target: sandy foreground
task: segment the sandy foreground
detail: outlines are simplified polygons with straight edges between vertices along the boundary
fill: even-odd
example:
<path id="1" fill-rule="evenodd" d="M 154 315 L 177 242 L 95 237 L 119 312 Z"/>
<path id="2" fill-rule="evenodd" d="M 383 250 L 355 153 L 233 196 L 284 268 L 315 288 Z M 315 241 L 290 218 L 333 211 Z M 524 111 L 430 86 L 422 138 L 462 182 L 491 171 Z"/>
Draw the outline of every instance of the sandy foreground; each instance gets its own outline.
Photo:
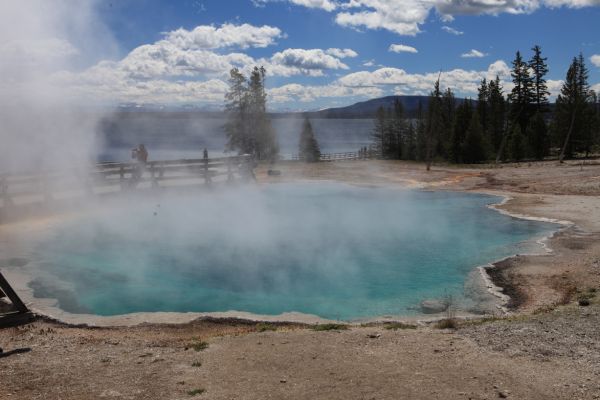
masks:
<path id="1" fill-rule="evenodd" d="M 0 329 L 0 344 L 6 357 L 0 357 L 0 399 L 92 399 L 99 398 L 144 399 L 283 399 L 488 399 L 503 398 L 526 399 L 600 399 L 600 196 L 600 165 L 563 165 L 540 163 L 473 169 L 435 166 L 428 174 L 421 164 L 388 161 L 356 161 L 318 164 L 281 163 L 281 176 L 267 176 L 267 166 L 257 170 L 259 183 L 299 180 L 333 180 L 365 185 L 398 185 L 425 189 L 473 191 L 507 196 L 511 199 L 498 208 L 510 213 L 571 223 L 546 243 L 553 252 L 537 256 L 523 255 L 501 262 L 491 275 L 511 298 L 507 306 L 513 311 L 507 317 L 461 322 L 457 329 L 440 329 L 426 323 L 413 330 L 381 323 L 340 330 L 316 331 L 301 323 L 260 323 L 231 319 L 203 319 L 183 324 L 145 324 L 127 327 L 91 327 L 67 325 L 41 318 L 22 327 Z M 590 298 L 590 306 L 577 305 L 580 297 Z"/>

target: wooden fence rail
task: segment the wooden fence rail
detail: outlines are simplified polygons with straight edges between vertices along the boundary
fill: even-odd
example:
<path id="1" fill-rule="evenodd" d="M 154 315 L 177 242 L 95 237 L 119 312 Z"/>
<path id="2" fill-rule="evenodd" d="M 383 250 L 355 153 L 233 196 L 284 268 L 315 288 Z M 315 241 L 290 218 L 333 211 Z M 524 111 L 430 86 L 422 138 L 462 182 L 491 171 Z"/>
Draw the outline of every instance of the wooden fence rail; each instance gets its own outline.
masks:
<path id="1" fill-rule="evenodd" d="M 365 159 L 367 158 L 366 154 L 364 155 L 359 152 L 344 152 L 340 153 L 321 153 L 319 161 L 326 162 L 342 161 L 353 160 Z M 301 161 L 304 159 L 297 154 L 293 154 L 291 159 L 295 161 Z"/>
<path id="2" fill-rule="evenodd" d="M 0 197 L 1 205 L 5 207 L 13 205 L 16 199 L 22 199 L 26 197 L 41 197 L 45 200 L 51 200 L 53 196 L 64 195 L 69 192 L 80 191 L 91 193 L 113 187 L 123 190 L 146 186 L 158 187 L 163 184 L 172 185 L 198 184 L 198 181 L 208 184 L 220 178 L 225 181 L 232 181 L 236 179 L 248 180 L 253 178 L 254 160 L 248 155 L 231 157 L 151 161 L 144 163 L 120 163 L 110 162 L 100 163 L 88 168 L 77 167 L 67 171 L 55 171 L 33 172 L 18 174 L 0 174 Z"/>

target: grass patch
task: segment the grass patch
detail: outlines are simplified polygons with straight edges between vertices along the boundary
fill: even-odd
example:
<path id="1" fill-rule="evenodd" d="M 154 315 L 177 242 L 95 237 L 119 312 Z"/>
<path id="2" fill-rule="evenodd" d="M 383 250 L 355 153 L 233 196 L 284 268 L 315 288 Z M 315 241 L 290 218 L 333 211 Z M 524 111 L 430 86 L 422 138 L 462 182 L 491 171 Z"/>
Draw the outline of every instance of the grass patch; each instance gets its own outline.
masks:
<path id="1" fill-rule="evenodd" d="M 454 318 L 444 318 L 436 323 L 435 327 L 439 329 L 455 329 L 458 327 L 458 323 L 456 319 Z"/>
<path id="2" fill-rule="evenodd" d="M 208 343 L 204 341 L 199 341 L 201 342 L 197 342 L 193 343 L 189 346 L 197 352 L 202 351 L 208 348 L 209 346 L 209 344 Z"/>
<path id="3" fill-rule="evenodd" d="M 476 326 L 483 325 L 487 323 L 491 323 L 501 321 L 509 321 L 512 319 L 507 317 L 491 316 L 485 316 L 487 317 L 477 318 L 466 320 L 461 323 L 461 326 Z"/>
<path id="4" fill-rule="evenodd" d="M 417 325 L 408 324 L 400 322 L 396 322 L 392 323 L 386 323 L 383 328 L 390 330 L 409 329 L 417 329 Z"/>
<path id="5" fill-rule="evenodd" d="M 201 388 L 198 388 L 191 390 L 186 393 L 190 396 L 195 396 L 201 394 L 205 392 L 205 389 Z"/>
<path id="6" fill-rule="evenodd" d="M 339 324 L 329 323 L 327 324 L 318 324 L 313 326 L 312 329 L 316 331 L 323 331 L 342 330 L 347 330 L 348 326 L 343 324 Z"/>
<path id="7" fill-rule="evenodd" d="M 256 327 L 256 328 L 258 331 L 259 332 L 271 331 L 275 331 L 278 329 L 276 325 L 268 323 L 259 323 Z"/>
<path id="8" fill-rule="evenodd" d="M 202 366 L 202 362 L 200 361 L 196 361 L 191 364 L 193 368 L 194 367 L 200 367 Z"/>

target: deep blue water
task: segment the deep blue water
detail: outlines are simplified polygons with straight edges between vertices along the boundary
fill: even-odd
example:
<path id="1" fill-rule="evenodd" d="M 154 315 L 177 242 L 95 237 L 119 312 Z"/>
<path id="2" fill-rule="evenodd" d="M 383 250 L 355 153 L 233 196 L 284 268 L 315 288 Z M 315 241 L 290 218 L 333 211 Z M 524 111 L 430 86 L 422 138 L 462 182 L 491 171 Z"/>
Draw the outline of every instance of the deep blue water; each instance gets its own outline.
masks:
<path id="1" fill-rule="evenodd" d="M 421 300 L 449 295 L 462 298 L 465 280 L 474 267 L 517 252 L 519 244 L 528 239 L 548 234 L 556 225 L 514 219 L 489 209 L 485 205 L 499 201 L 497 197 L 474 194 L 357 187 L 332 183 L 286 184 L 221 190 L 210 193 L 148 199 L 105 209 L 56 226 L 37 244 L 36 251 L 42 277 L 36 286 L 36 296 L 56 296 L 66 311 L 110 315 L 144 311 L 191 311 L 204 312 L 236 310 L 267 314 L 297 311 L 327 318 L 352 319 L 385 315 L 409 315 Z"/>

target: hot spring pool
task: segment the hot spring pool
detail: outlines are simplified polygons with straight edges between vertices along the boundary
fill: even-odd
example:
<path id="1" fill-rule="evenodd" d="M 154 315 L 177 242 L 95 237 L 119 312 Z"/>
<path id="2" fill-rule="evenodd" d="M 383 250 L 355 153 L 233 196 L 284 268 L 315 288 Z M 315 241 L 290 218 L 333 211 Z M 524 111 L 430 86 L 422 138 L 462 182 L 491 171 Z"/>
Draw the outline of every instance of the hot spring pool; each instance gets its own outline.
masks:
<path id="1" fill-rule="evenodd" d="M 462 193 L 434 192 L 381 188 L 365 188 L 333 183 L 310 183 L 222 189 L 213 191 L 121 200 L 111 205 L 55 225 L 35 242 L 30 273 L 36 278 L 31 284 L 36 297 L 58 298 L 60 308 L 68 312 L 107 315 L 152 311 L 213 312 L 233 310 L 272 315 L 293 311 L 316 315 L 325 318 L 348 320 L 386 315 L 408 315 L 416 313 L 420 300 L 450 295 L 464 303 L 464 285 L 468 275 L 476 266 L 522 251 L 524 241 L 548 235 L 557 225 L 510 218 L 485 206 L 500 201 L 497 197 Z"/>

